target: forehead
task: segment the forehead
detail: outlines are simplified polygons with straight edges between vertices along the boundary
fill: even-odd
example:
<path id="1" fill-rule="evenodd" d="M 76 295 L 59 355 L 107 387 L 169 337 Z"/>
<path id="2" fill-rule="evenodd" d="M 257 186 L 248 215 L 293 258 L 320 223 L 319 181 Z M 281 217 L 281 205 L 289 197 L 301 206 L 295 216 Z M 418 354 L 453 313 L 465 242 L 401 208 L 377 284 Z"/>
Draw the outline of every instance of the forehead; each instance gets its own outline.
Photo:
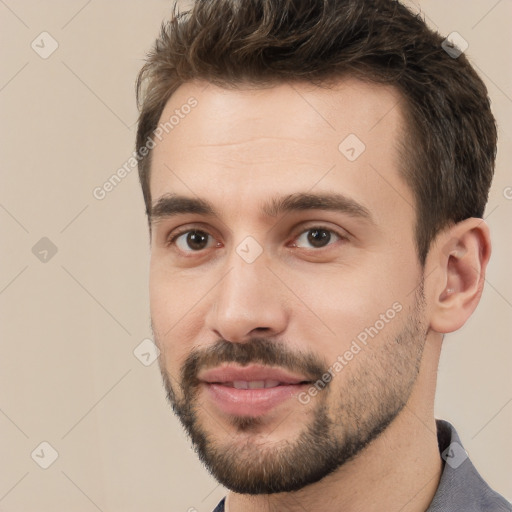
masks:
<path id="1" fill-rule="evenodd" d="M 235 208 L 248 210 L 267 196 L 315 190 L 343 193 L 376 210 L 393 201 L 411 216 L 412 195 L 399 174 L 401 159 L 398 149 L 403 141 L 404 124 L 401 96 L 393 87 L 367 83 L 351 78 L 346 78 L 330 88 L 303 83 L 286 83 L 264 88 L 246 87 L 228 89 L 206 83 L 194 82 L 182 85 L 169 100 L 160 119 L 160 133 L 153 152 L 150 186 L 153 202 L 166 193 L 204 197 L 226 209 Z M 225 203 L 228 196 L 232 203 Z"/>

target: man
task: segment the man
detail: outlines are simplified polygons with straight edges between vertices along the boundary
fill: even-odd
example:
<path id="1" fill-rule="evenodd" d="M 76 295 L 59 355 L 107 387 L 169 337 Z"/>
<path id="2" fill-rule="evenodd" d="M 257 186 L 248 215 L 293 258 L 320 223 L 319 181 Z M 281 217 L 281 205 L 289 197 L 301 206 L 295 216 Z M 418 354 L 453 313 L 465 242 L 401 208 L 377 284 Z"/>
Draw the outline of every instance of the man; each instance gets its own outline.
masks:
<path id="1" fill-rule="evenodd" d="M 482 218 L 493 173 L 496 147 L 496 129 L 485 86 L 464 57 L 397 1 L 384 0 L 213 0 L 196 2 L 189 13 L 176 14 L 163 30 L 139 77 L 138 92 L 141 108 L 137 138 L 140 176 L 151 233 L 150 301 L 153 332 L 160 351 L 160 366 L 169 399 L 207 468 L 230 492 L 215 511 L 459 511 L 512 510 L 511 505 L 486 485 L 470 462 L 452 425 L 433 417 L 436 374 L 444 333 L 455 331 L 467 321 L 479 302 L 491 249 L 488 227 Z"/>

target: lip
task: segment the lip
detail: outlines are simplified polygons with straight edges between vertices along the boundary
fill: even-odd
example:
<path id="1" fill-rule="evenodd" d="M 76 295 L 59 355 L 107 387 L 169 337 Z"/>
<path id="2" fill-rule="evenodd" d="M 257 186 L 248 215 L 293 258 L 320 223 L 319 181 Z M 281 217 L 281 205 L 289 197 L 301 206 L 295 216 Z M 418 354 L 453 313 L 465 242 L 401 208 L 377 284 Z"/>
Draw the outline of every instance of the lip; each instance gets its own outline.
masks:
<path id="1" fill-rule="evenodd" d="M 257 417 L 262 416 L 301 392 L 304 387 L 310 385 L 311 379 L 305 376 L 293 373 L 283 369 L 261 365 L 251 365 L 243 367 L 232 365 L 226 365 L 200 372 L 198 378 L 206 392 L 208 398 L 216 408 L 227 415 Z M 250 389 L 241 389 L 233 387 L 233 383 L 257 382 L 261 383 L 262 380 L 274 387 Z"/>
<path id="2" fill-rule="evenodd" d="M 246 366 L 225 365 L 199 372 L 198 377 L 199 380 L 210 384 L 215 383 L 222 383 L 238 381 L 263 381 L 268 380 L 279 381 L 280 383 L 293 385 L 303 382 L 310 382 L 311 379 L 306 376 L 293 373 L 278 367 L 271 367 L 263 365 L 254 364 Z"/>

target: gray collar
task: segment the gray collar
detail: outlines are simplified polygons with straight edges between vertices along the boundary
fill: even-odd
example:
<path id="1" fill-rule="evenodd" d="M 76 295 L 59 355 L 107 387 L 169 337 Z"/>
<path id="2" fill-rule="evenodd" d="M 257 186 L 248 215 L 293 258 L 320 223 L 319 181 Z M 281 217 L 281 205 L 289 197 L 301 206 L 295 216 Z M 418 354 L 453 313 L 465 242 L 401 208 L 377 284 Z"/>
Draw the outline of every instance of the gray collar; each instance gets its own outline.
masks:
<path id="1" fill-rule="evenodd" d="M 443 460 L 444 467 L 438 488 L 432 502 L 426 512 L 493 512 L 512 511 L 512 505 L 506 501 L 503 497 L 491 489 L 482 478 L 470 460 L 454 427 L 445 420 L 436 420 L 439 449 Z"/>

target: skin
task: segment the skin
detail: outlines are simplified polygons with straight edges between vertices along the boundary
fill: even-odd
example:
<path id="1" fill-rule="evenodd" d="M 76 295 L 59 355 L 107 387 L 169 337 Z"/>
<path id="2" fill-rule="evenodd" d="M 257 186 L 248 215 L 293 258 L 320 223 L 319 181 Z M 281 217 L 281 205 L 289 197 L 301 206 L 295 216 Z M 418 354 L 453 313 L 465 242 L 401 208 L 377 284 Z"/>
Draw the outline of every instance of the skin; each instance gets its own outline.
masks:
<path id="1" fill-rule="evenodd" d="M 399 175 L 400 158 L 398 147 L 405 125 L 398 92 L 387 86 L 368 84 L 347 77 L 330 90 L 306 84 L 282 84 L 267 88 L 224 89 L 210 84 L 194 82 L 182 85 L 169 100 L 160 119 L 167 119 L 193 95 L 199 103 L 153 150 L 150 186 L 153 202 L 170 193 L 209 200 L 219 217 L 194 213 L 151 219 L 150 301 L 153 330 L 161 352 L 160 363 L 163 375 L 174 388 L 178 399 L 184 398 L 179 386 L 183 364 L 193 350 L 205 350 L 220 339 L 243 344 L 260 335 L 277 341 L 294 353 L 311 353 L 330 365 L 346 351 L 359 333 L 373 324 L 397 301 L 404 309 L 331 381 L 328 392 L 321 392 L 306 405 L 292 398 L 264 415 L 253 429 L 242 429 L 234 419 L 218 410 L 203 390 L 199 392 L 196 405 L 198 422 L 220 448 L 236 447 L 242 459 L 256 453 L 272 455 L 287 441 L 294 441 L 313 420 L 321 403 L 334 421 L 338 421 L 342 403 L 352 397 L 355 421 L 374 415 L 382 389 L 395 392 L 404 405 L 386 430 L 353 458 L 326 477 L 293 493 L 248 495 L 230 491 L 226 505 L 230 512 L 265 510 L 425 511 L 435 494 L 442 469 L 433 410 L 437 370 L 443 335 L 462 327 L 480 300 L 490 248 L 488 227 L 481 219 L 468 219 L 442 231 L 431 246 L 424 269 L 419 265 L 414 240 L 415 196 Z M 262 213 L 261 205 L 271 197 L 303 192 L 322 193 L 339 192 L 368 209 L 372 220 L 320 209 L 269 216 Z M 167 243 L 176 230 L 198 228 L 212 235 L 211 244 L 201 251 L 191 251 L 182 236 L 180 245 Z M 414 323 L 419 329 L 393 354 L 394 339 L 405 327 L 417 305 L 418 287 L 423 280 L 424 302 Z M 307 230 L 319 225 L 347 238 L 334 237 L 328 246 L 319 249 L 307 244 Z M 349 161 L 337 148 L 348 134 L 356 134 L 367 148 L 354 162 Z M 253 263 L 246 263 L 235 249 L 249 235 L 257 241 L 263 252 Z M 400 366 L 397 361 L 406 357 L 408 362 L 419 356 L 417 375 L 412 365 Z M 376 376 L 371 389 L 361 375 L 369 371 Z M 347 431 L 338 429 L 332 433 L 342 439 Z"/>

